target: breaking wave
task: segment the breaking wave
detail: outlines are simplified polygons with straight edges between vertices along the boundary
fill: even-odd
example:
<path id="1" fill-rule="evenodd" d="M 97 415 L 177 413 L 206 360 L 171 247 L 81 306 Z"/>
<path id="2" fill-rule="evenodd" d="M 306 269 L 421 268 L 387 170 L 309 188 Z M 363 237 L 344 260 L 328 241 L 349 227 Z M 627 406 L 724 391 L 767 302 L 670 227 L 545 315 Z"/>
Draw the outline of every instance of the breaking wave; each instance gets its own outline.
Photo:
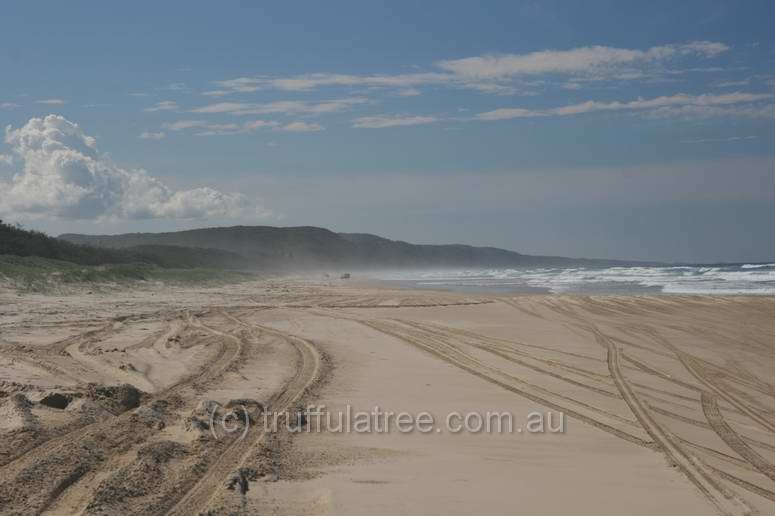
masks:
<path id="1" fill-rule="evenodd" d="M 569 293 L 655 293 L 678 294 L 754 294 L 758 295 L 775 294 L 775 263 L 714 266 L 628 267 L 588 268 L 531 268 L 509 269 L 395 272 L 380 275 L 381 279 L 411 283 L 420 287 L 472 291 L 476 290 Z"/>

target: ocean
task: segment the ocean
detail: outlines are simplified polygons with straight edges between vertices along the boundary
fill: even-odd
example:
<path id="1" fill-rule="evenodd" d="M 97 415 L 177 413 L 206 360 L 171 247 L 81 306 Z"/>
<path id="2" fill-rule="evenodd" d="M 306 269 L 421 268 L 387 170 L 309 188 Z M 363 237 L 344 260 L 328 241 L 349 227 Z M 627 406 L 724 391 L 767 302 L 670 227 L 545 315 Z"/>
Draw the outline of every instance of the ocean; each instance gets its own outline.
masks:
<path id="1" fill-rule="evenodd" d="M 393 281 L 408 286 L 470 292 L 484 292 L 611 294 L 707 294 L 730 295 L 775 295 L 775 263 L 763 264 L 745 264 L 710 266 L 617 267 L 599 268 L 536 268 L 418 271 L 385 272 L 377 275 L 380 280 Z"/>

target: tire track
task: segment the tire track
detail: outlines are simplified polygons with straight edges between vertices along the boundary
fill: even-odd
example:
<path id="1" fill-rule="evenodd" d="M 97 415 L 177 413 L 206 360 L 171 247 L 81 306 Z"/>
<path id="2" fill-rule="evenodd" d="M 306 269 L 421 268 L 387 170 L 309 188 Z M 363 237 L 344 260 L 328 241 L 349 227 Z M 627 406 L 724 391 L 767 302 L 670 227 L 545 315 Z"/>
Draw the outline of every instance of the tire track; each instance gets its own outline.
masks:
<path id="1" fill-rule="evenodd" d="M 717 435 L 733 450 L 760 472 L 771 480 L 775 481 L 775 467 L 768 461 L 749 446 L 745 441 L 725 420 L 718 404 L 718 400 L 716 396 L 708 393 L 702 393 L 702 409 L 708 422 Z"/>
<path id="2" fill-rule="evenodd" d="M 473 375 L 523 397 L 552 409 L 566 414 L 588 424 L 632 443 L 649 448 L 653 448 L 653 443 L 631 434 L 572 409 L 533 393 L 525 389 L 540 390 L 541 388 L 481 363 L 469 355 L 445 343 L 436 342 L 431 339 L 413 336 L 404 329 L 393 323 L 382 321 L 358 321 L 365 326 L 413 345 Z M 605 413 L 609 417 L 622 421 L 621 416 Z M 585 405 L 581 402 L 567 398 L 568 401 Z M 627 423 L 631 425 L 635 422 L 624 419 Z M 545 391 L 550 395 L 560 397 L 559 395 Z"/>
<path id="3" fill-rule="evenodd" d="M 1 469 L 4 479 L 0 486 L 0 493 L 18 491 L 17 487 L 31 481 L 44 482 L 36 492 L 25 493 L 18 502 L 24 507 L 18 514 L 38 514 L 47 508 L 68 488 L 88 472 L 100 467 L 105 460 L 107 450 L 127 450 L 146 441 L 152 433 L 144 424 L 141 432 L 137 427 L 136 410 L 130 410 L 111 419 L 90 424 L 63 435 L 54 437 L 7 464 Z M 242 343 L 239 338 L 206 325 L 191 315 L 186 317 L 189 324 L 219 337 L 219 349 L 209 365 L 198 372 L 182 379 L 164 391 L 150 397 L 142 406 L 150 406 L 154 403 L 175 400 L 184 389 L 202 387 L 224 373 L 242 353 Z M 72 447 L 73 443 L 81 443 L 74 453 Z M 60 457 L 69 457 L 64 464 Z"/>
<path id="4" fill-rule="evenodd" d="M 444 348 L 448 347 L 467 356 L 481 365 L 508 377 L 513 381 L 529 387 L 534 390 L 545 395 L 565 401 L 596 413 L 602 416 L 633 427 L 639 428 L 637 421 L 625 417 L 582 401 L 550 390 L 522 379 L 506 373 L 498 369 L 488 366 L 464 352 L 461 347 L 451 344 L 457 340 L 444 337 L 411 326 L 405 321 L 400 321 L 392 320 L 407 327 L 403 329 L 409 335 L 422 340 L 433 343 Z"/>
<path id="5" fill-rule="evenodd" d="M 595 339 L 608 351 L 609 370 L 622 395 L 633 413 L 644 428 L 672 463 L 676 464 L 685 475 L 722 514 L 729 515 L 742 515 L 751 514 L 752 510 L 736 496 L 730 492 L 713 477 L 705 465 L 698 459 L 687 453 L 667 431 L 653 419 L 648 410 L 628 383 L 621 370 L 619 351 L 615 344 L 598 329 L 593 328 Z"/>
<path id="6" fill-rule="evenodd" d="M 189 491 L 185 493 L 166 514 L 188 516 L 205 510 L 213 499 L 223 488 L 223 481 L 229 474 L 237 469 L 253 454 L 265 435 L 264 428 L 254 427 L 248 433 L 245 439 L 233 441 Z M 267 333 L 285 340 L 295 348 L 298 354 L 298 364 L 297 373 L 273 399 L 269 405 L 274 413 L 286 411 L 303 396 L 306 391 L 318 380 L 321 368 L 320 354 L 311 342 L 264 326 L 245 323 L 233 315 L 229 315 L 230 318 L 252 331 Z"/>
<path id="7" fill-rule="evenodd" d="M 729 393 L 728 389 L 721 388 L 706 375 L 702 363 L 695 357 L 678 349 L 677 347 L 652 329 L 650 332 L 654 339 L 661 343 L 667 348 L 672 351 L 679 360 L 693 377 L 711 392 L 715 394 L 729 403 L 758 424 L 771 432 L 775 433 L 775 425 L 758 414 L 736 397 Z"/>
<path id="8" fill-rule="evenodd" d="M 489 343 L 482 336 L 460 341 L 476 348 L 486 351 L 505 360 L 568 383 L 597 393 L 612 398 L 621 399 L 618 393 L 584 383 L 551 370 L 514 357 L 514 354 L 551 366 L 558 367 L 596 382 L 609 385 L 610 378 L 585 370 L 566 365 L 558 362 L 535 357 L 529 354 Z M 402 321 L 402 323 L 444 338 L 456 338 L 455 331 L 444 330 L 434 326 L 429 326 L 411 321 Z"/>
<path id="9" fill-rule="evenodd" d="M 695 419 L 679 414 L 677 414 L 659 407 L 649 404 L 649 408 L 654 412 L 666 417 L 667 417 L 701 428 L 709 430 L 714 430 L 708 422 Z M 775 452 L 775 446 L 743 435 L 740 435 L 741 438 L 752 446 L 773 452 Z"/>

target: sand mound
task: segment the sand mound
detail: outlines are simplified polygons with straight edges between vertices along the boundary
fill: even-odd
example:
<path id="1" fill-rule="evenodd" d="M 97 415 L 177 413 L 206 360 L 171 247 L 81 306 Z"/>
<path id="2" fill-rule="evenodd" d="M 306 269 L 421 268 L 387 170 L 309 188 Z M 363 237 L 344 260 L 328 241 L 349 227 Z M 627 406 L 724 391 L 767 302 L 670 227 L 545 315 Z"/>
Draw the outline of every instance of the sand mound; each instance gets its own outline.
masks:
<path id="1" fill-rule="evenodd" d="M 102 386 L 94 384 L 90 384 L 88 390 L 88 396 L 101 404 L 116 414 L 124 412 L 138 407 L 145 393 L 130 384 L 124 384 L 116 386 Z"/>
<path id="2" fill-rule="evenodd" d="M 113 415 L 100 404 L 88 398 L 77 398 L 70 402 L 65 410 L 69 412 L 76 412 L 89 419 L 97 421 L 111 418 Z"/>
<path id="3" fill-rule="evenodd" d="M 7 431 L 31 428 L 36 426 L 36 419 L 32 413 L 32 402 L 24 395 L 19 392 L 8 397 L 0 406 L 0 430 Z"/>

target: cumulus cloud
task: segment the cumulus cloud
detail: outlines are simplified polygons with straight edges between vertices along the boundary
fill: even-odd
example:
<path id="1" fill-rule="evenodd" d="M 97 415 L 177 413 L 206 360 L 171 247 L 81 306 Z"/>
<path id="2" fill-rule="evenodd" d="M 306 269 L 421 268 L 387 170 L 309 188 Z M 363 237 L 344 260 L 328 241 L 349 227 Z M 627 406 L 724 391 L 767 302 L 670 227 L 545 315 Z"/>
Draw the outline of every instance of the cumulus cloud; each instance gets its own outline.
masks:
<path id="1" fill-rule="evenodd" d="M 394 115 L 381 115 L 377 116 L 360 117 L 353 120 L 353 128 L 381 128 L 429 124 L 437 121 L 437 118 L 430 116 Z"/>
<path id="2" fill-rule="evenodd" d="M 7 126 L 4 139 L 23 167 L 9 182 L 0 184 L 0 212 L 70 219 L 138 219 L 161 218 L 199 218 L 217 216 L 258 215 L 269 213 L 254 205 L 241 195 L 224 193 L 207 187 L 176 191 L 140 169 L 129 170 L 120 167 L 98 151 L 96 140 L 84 133 L 79 126 L 61 116 L 49 115 L 44 118 L 32 118 L 23 126 L 17 129 Z"/>
<path id="3" fill-rule="evenodd" d="M 522 108 L 503 108 L 476 114 L 476 119 L 486 121 L 492 121 L 516 118 L 575 115 L 598 111 L 637 110 L 651 111 L 652 114 L 670 115 L 684 113 L 728 114 L 732 112 L 722 107 L 738 104 L 748 104 L 759 101 L 771 99 L 774 95 L 736 92 L 727 94 L 715 95 L 711 94 L 691 95 L 682 93 L 669 96 L 662 96 L 649 99 L 639 98 L 635 100 L 625 102 L 615 101 L 608 102 L 590 101 L 565 106 L 542 110 L 533 110 Z M 764 109 L 758 111 L 764 113 L 769 110 Z M 738 111 L 741 115 L 745 111 Z"/>
<path id="4" fill-rule="evenodd" d="M 141 139 L 152 140 L 160 140 L 165 138 L 166 137 L 166 133 L 162 132 L 155 132 L 145 131 L 140 134 L 139 138 Z"/>
<path id="5" fill-rule="evenodd" d="M 280 127 L 276 127 L 274 130 L 289 132 L 315 132 L 324 130 L 323 126 L 315 123 L 297 122 L 292 122 Z"/>

